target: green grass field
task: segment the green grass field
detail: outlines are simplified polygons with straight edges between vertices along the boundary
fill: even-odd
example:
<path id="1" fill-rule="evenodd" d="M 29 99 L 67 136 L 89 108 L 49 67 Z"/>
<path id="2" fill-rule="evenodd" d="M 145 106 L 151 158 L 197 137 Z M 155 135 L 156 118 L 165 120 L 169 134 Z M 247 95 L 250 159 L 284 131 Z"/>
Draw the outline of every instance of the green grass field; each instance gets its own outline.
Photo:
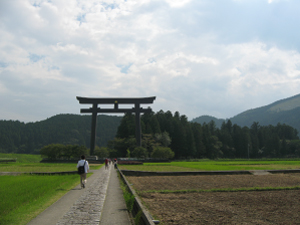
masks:
<path id="1" fill-rule="evenodd" d="M 21 225 L 26 224 L 44 210 L 60 198 L 67 192 L 80 183 L 78 174 L 70 175 L 43 175 L 45 176 L 24 174 L 23 175 L 13 176 L 6 175 L 4 176 L 0 176 L 0 224 L 11 225 L 19 224 Z M 33 172 L 56 172 L 77 171 L 76 163 L 40 163 L 41 157 L 37 155 L 13 154 L 6 154 L 0 153 L 0 158 L 17 158 L 17 162 L 0 163 L 0 172 L 22 172 L 26 173 Z M 100 169 L 103 165 L 94 165 L 90 165 L 90 170 Z M 91 172 L 87 175 L 90 176 Z"/>
<path id="2" fill-rule="evenodd" d="M 130 170 L 142 171 L 165 172 L 193 171 L 220 171 L 243 170 L 272 170 L 295 169 L 300 169 L 300 160 L 299 159 L 295 160 L 231 160 L 233 161 L 225 160 L 216 160 L 218 161 L 210 160 L 201 160 L 193 162 L 178 162 L 176 161 L 168 163 L 145 163 L 142 165 L 119 165 L 119 169 Z"/>
<path id="3" fill-rule="evenodd" d="M 18 163 L 37 163 L 41 161 L 42 159 L 43 158 L 39 155 L 22 154 L 10 153 L 0 153 L 0 159 L 16 159 Z"/>
<path id="4" fill-rule="evenodd" d="M 12 158 L 12 159 L 16 158 L 18 162 L 0 163 L 0 172 L 22 172 L 26 173 L 35 172 L 59 172 L 76 171 L 77 169 L 76 167 L 77 163 L 40 163 L 41 159 L 42 160 L 41 156 L 37 155 L 21 154 L 8 154 L 0 153 L 0 158 L 3 159 Z M 90 165 L 90 170 L 98 169 L 102 166 L 100 165 L 92 165 L 94 164 Z"/>
<path id="5" fill-rule="evenodd" d="M 11 224 L 26 224 L 32 219 L 74 187 L 79 184 L 79 176 L 77 175 L 62 175 L 46 176 L 30 175 L 8 176 L 0 176 L 0 216 L 0 224 L 10 225 Z"/>
<path id="6" fill-rule="evenodd" d="M 47 163 L 0 163 L 0 172 L 23 172 L 27 173 L 34 172 L 60 172 L 75 171 L 78 169 L 76 168 L 77 164 L 75 163 Z M 92 165 L 94 164 L 90 165 L 90 170 L 98 169 L 102 166 L 100 165 Z"/>

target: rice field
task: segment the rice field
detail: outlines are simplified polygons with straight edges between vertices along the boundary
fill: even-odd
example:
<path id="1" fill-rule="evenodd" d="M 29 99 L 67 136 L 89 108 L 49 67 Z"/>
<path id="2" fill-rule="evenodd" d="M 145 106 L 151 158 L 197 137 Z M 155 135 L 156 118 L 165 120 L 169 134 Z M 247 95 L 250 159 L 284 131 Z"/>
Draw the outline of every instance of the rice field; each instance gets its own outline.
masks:
<path id="1" fill-rule="evenodd" d="M 0 216 L 0 224 L 10 225 L 11 224 L 26 224 L 32 219 L 74 187 L 80 182 L 77 174 L 73 175 L 60 175 L 46 176 L 30 175 L 8 176 L 0 176 Z"/>
<path id="2" fill-rule="evenodd" d="M 184 161 L 176 161 L 168 163 L 145 163 L 142 165 L 119 165 L 119 168 L 125 170 L 147 171 L 160 172 L 168 172 L 191 171 L 220 171 L 243 170 L 279 170 L 296 169 L 300 169 L 300 159 L 293 160 L 208 160 L 190 161 L 192 162 Z"/>
<path id="3" fill-rule="evenodd" d="M 18 163 L 39 163 L 42 159 L 43 158 L 39 155 L 24 154 L 8 153 L 0 153 L 0 159 L 16 159 Z"/>
<path id="4" fill-rule="evenodd" d="M 0 153 L 0 158 L 17 158 L 17 162 L 0 163 L 0 172 L 9 172 L 28 173 L 16 176 L 8 175 L 0 176 L 0 225 L 22 225 L 27 223 L 77 185 L 80 183 L 78 174 L 68 175 L 30 175 L 29 172 L 58 172 L 77 171 L 76 163 L 40 163 L 41 157 L 37 155 L 7 154 Z M 90 170 L 100 169 L 102 165 L 95 165 L 90 165 Z M 90 176 L 91 172 L 87 175 Z"/>

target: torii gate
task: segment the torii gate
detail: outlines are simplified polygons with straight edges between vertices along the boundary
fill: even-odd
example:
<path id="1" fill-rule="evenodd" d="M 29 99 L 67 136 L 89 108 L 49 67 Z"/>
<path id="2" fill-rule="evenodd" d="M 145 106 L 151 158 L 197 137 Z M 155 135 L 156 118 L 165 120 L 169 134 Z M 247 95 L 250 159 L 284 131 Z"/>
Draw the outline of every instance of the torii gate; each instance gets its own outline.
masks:
<path id="1" fill-rule="evenodd" d="M 91 137 L 90 148 L 90 155 L 93 155 L 95 146 L 96 132 L 97 113 L 124 113 L 131 112 L 135 113 L 135 119 L 136 127 L 135 132 L 136 134 L 137 146 L 141 146 L 141 131 L 140 114 L 143 113 L 152 111 L 151 108 L 144 109 L 139 106 L 142 104 L 152 104 L 156 97 L 138 98 L 94 98 L 80 97 L 76 97 L 80 104 L 92 104 L 92 107 L 88 109 L 81 109 L 80 112 L 83 113 L 92 113 Z M 98 104 L 114 104 L 114 108 L 109 109 L 107 108 L 102 108 L 98 107 Z M 134 104 L 134 108 L 119 108 L 119 104 Z"/>

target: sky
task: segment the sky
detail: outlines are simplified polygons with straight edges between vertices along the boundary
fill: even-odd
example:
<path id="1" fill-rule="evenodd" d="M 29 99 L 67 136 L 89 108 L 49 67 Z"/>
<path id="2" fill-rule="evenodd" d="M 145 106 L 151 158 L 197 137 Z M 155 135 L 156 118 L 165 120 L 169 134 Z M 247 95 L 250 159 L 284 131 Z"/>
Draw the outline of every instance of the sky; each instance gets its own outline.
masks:
<path id="1" fill-rule="evenodd" d="M 142 105 L 143 108 L 151 107 L 154 112 L 163 111 L 179 112 L 190 120 L 203 115 L 208 115 L 223 119 L 230 118 L 246 110 L 263 106 L 300 93 L 300 0 L 102 0 L 0 0 L 0 120 L 18 120 L 26 123 L 40 121 L 61 113 L 80 114 L 80 108 L 89 108 L 89 105 L 80 105 L 75 96 L 100 98 L 117 97 L 157 97 L 152 105 Z"/>

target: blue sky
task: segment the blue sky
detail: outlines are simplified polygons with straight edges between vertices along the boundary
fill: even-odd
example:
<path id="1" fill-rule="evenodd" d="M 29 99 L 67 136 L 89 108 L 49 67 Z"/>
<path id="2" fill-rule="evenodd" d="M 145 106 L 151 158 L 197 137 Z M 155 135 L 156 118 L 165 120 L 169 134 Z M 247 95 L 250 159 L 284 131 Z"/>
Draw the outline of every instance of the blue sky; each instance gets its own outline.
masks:
<path id="1" fill-rule="evenodd" d="M 209 115 L 224 119 L 232 117 L 246 110 L 266 105 L 278 100 L 299 94 L 300 86 L 300 16 L 299 11 L 300 1 L 292 0 L 110 0 L 103 1 L 97 0 L 12 0 L 8 1 L 0 0 L 0 95 L 1 119 L 29 122 L 39 121 L 60 113 L 80 114 L 80 108 L 86 107 L 78 104 L 75 96 L 94 97 L 145 97 L 156 96 L 152 109 L 156 112 L 160 110 L 180 113 L 187 116 L 189 120 L 202 115 Z"/>

